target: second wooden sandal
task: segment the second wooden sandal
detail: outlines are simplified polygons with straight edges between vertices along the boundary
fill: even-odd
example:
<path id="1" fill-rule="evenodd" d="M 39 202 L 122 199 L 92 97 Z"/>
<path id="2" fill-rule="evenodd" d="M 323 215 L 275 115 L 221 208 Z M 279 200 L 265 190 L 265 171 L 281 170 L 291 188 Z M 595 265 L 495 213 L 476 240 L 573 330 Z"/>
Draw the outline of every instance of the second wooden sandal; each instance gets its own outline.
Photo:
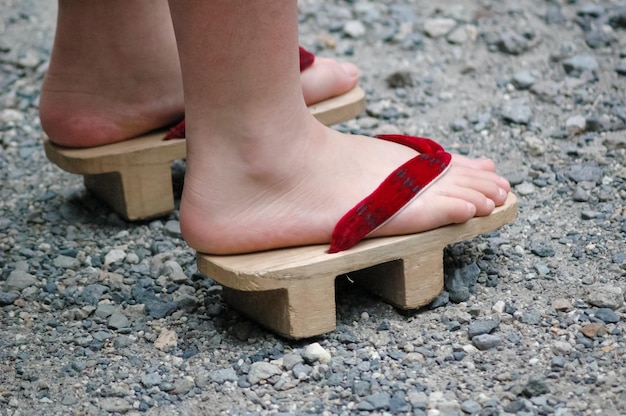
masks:
<path id="1" fill-rule="evenodd" d="M 85 187 L 93 194 L 105 203 L 123 218 L 130 221 L 147 219 L 161 216 L 174 211 L 174 200 L 171 173 L 171 162 L 186 157 L 186 143 L 184 139 L 184 121 L 169 131 L 165 130 L 130 139 L 122 142 L 91 148 L 69 148 L 56 145 L 48 139 L 44 139 L 44 147 L 48 159 L 65 171 L 83 176 Z M 311 113 L 321 122 L 326 125 L 337 124 L 351 119 L 362 113 L 365 108 L 365 93 L 360 87 L 356 87 L 346 93 L 309 106 Z M 313 65 L 315 56 L 304 49 L 300 47 L 300 70 L 304 71 Z M 174 140 L 164 140 L 166 136 L 178 138 Z"/>

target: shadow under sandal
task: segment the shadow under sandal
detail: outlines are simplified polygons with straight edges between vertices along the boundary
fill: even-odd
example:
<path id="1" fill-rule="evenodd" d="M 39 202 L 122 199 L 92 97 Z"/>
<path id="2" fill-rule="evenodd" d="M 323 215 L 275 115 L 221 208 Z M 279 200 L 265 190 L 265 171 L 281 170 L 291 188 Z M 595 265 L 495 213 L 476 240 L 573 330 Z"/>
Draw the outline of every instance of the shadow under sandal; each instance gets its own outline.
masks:
<path id="1" fill-rule="evenodd" d="M 197 253 L 198 270 L 223 285 L 223 298 L 231 306 L 253 320 L 284 337 L 297 339 L 311 337 L 335 330 L 336 324 L 335 277 L 350 273 L 350 278 L 387 302 L 401 309 L 416 309 L 426 305 L 442 292 L 444 285 L 443 251 L 446 246 L 490 232 L 514 220 L 517 216 L 517 198 L 510 192 L 504 205 L 496 208 L 489 216 L 473 218 L 462 224 L 453 224 L 417 234 L 361 240 L 395 215 L 414 198 L 419 196 L 429 184 L 445 173 L 451 157 L 436 143 L 428 139 L 396 135 L 376 136 L 409 146 L 421 153 L 388 176 L 376 190 L 351 210 L 338 222 L 331 239 L 331 244 L 289 248 L 248 254 L 222 256 Z"/>
<path id="2" fill-rule="evenodd" d="M 44 146 L 47 158 L 66 172 L 83 175 L 85 187 L 123 218 L 131 221 L 148 219 L 165 215 L 174 210 L 174 197 L 171 172 L 171 162 L 186 158 L 186 140 L 168 140 L 171 139 L 184 139 L 184 121 L 168 130 L 158 131 L 113 144 L 88 148 L 70 148 L 56 145 L 45 137 Z M 312 105 L 308 107 L 312 114 L 321 122 L 327 125 L 337 124 L 351 119 L 362 113 L 365 108 L 365 95 L 363 90 L 357 86 L 348 92 Z M 312 65 L 315 59 L 314 55 L 300 47 L 300 68 L 302 72 Z"/>

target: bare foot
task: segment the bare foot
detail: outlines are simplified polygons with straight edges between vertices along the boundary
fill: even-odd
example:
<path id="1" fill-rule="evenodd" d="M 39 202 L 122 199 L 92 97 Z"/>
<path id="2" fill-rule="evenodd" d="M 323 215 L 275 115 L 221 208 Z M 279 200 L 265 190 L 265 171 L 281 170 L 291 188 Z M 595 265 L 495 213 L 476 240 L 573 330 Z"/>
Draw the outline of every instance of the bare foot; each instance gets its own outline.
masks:
<path id="1" fill-rule="evenodd" d="M 184 236 L 189 245 L 201 253 L 228 254 L 250 252 L 290 246 L 328 243 L 334 226 L 343 215 L 377 187 L 392 171 L 416 154 L 412 149 L 382 140 L 344 135 L 310 120 L 297 126 L 298 131 L 290 132 L 282 124 L 279 131 L 269 131 L 267 143 L 281 143 L 281 151 L 273 154 L 262 148 L 247 146 L 235 153 L 219 146 L 225 142 L 224 137 L 205 136 L 200 140 L 188 140 L 188 145 L 211 142 L 209 146 L 189 149 L 185 185 L 181 206 L 181 224 Z M 476 216 L 486 216 L 497 206 L 504 204 L 510 188 L 508 182 L 496 174 L 493 162 L 486 159 L 470 159 L 456 155 L 447 172 L 389 222 L 374 232 L 372 236 L 394 235 L 420 232 L 453 223 L 462 223 Z M 256 138 L 263 137 L 263 132 L 255 131 Z"/>
<path id="2" fill-rule="evenodd" d="M 168 6 L 166 2 L 135 0 L 129 3 L 124 0 L 83 3 L 79 0 L 61 2 L 54 47 L 49 67 L 42 89 L 40 103 L 40 115 L 42 126 L 53 143 L 71 147 L 90 147 L 122 141 L 156 129 L 173 125 L 184 117 L 184 101 L 178 54 Z M 309 105 L 346 92 L 357 84 L 359 75 L 356 66 L 319 57 L 313 65 L 302 73 L 302 85 L 305 101 Z"/>

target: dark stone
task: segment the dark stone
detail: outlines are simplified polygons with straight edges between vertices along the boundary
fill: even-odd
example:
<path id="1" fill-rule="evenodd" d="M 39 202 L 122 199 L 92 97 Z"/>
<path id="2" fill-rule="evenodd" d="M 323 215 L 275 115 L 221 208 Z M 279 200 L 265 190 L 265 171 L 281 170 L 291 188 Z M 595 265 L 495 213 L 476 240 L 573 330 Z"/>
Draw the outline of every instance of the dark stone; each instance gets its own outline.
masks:
<path id="1" fill-rule="evenodd" d="M 584 73 L 588 72 L 589 73 L 595 74 L 599 67 L 598 63 L 595 57 L 591 55 L 585 55 L 583 54 L 574 56 L 564 61 L 563 62 L 563 66 L 567 74 L 574 77 L 580 77 Z"/>
<path id="2" fill-rule="evenodd" d="M 429 307 L 430 309 L 434 309 L 447 305 L 450 301 L 450 296 L 448 292 L 447 291 L 443 291 L 430 303 Z M 624 223 L 624 227 L 626 227 L 626 223 Z"/>
<path id="3" fill-rule="evenodd" d="M 400 88 L 409 87 L 414 85 L 413 76 L 409 71 L 398 71 L 393 73 L 386 78 L 387 85 L 391 88 Z"/>
<path id="4" fill-rule="evenodd" d="M 531 248 L 531 252 L 536 255 L 543 258 L 547 257 L 551 257 L 555 256 L 555 249 L 552 247 L 546 244 L 542 243 L 536 245 Z"/>
<path id="5" fill-rule="evenodd" d="M 566 361 L 562 356 L 554 356 L 551 362 L 551 366 L 553 369 L 556 368 L 564 368 L 567 362 Z"/>
<path id="6" fill-rule="evenodd" d="M 445 283 L 445 288 L 449 294 L 450 300 L 456 303 L 465 301 L 469 298 L 471 291 L 476 284 L 479 275 L 481 271 L 476 263 L 472 263 L 459 269 L 453 269 L 451 274 L 446 274 Z"/>
<path id="7" fill-rule="evenodd" d="M 522 392 L 523 395 L 527 397 L 534 397 L 549 393 L 550 391 L 545 381 L 544 377 L 536 375 L 532 375 L 529 379 Z"/>
<path id="8" fill-rule="evenodd" d="M 389 409 L 391 400 L 391 398 L 389 394 L 385 392 L 379 392 L 381 393 L 376 393 L 369 396 L 365 397 L 364 401 L 370 405 L 372 410 L 376 410 Z"/>
<path id="9" fill-rule="evenodd" d="M 502 338 L 497 335 L 486 334 L 482 334 L 484 335 L 479 335 L 472 338 L 472 342 L 474 346 L 480 350 L 486 350 L 494 348 L 502 344 Z"/>
<path id="10" fill-rule="evenodd" d="M 509 31 L 501 34 L 499 39 L 496 43 L 498 50 L 504 53 L 515 55 L 519 55 L 528 50 L 529 46 L 529 40 L 525 37 L 515 32 Z"/>
<path id="11" fill-rule="evenodd" d="M 602 322 L 607 323 L 615 323 L 619 322 L 620 318 L 619 317 L 612 309 L 608 308 L 598 308 L 594 313 L 595 317 L 601 320 Z"/>
<path id="12" fill-rule="evenodd" d="M 152 292 L 135 285 L 131 291 L 131 294 L 138 304 L 145 304 L 145 310 L 147 315 L 154 319 L 160 319 L 170 315 L 178 309 L 177 303 L 167 301 L 159 298 Z"/>
<path id="13" fill-rule="evenodd" d="M 474 338 L 476 336 L 490 333 L 496 328 L 497 328 L 500 322 L 499 319 L 489 319 L 487 320 L 478 320 L 471 322 L 468 328 L 468 335 L 470 339 Z"/>
<path id="14" fill-rule="evenodd" d="M 537 312 L 531 311 L 533 312 L 524 312 L 522 315 L 520 320 L 524 323 L 530 325 L 537 325 L 541 322 L 542 318 L 541 314 Z"/>
<path id="15" fill-rule="evenodd" d="M 14 291 L 8 292 L 0 291 L 0 306 L 6 306 L 11 304 L 20 297 L 19 293 Z"/>
<path id="16" fill-rule="evenodd" d="M 98 284 L 93 284 L 86 286 L 80 296 L 83 302 L 92 305 L 97 305 L 102 295 L 108 291 L 108 287 Z"/>

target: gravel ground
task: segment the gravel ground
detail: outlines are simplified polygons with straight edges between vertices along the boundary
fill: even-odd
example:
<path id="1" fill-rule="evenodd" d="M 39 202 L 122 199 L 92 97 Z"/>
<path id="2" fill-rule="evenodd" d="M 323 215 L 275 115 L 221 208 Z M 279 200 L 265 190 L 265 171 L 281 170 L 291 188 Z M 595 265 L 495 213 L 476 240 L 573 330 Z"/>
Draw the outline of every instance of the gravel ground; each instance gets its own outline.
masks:
<path id="1" fill-rule="evenodd" d="M 221 286 L 196 271 L 194 254 L 181 239 L 177 214 L 147 223 L 125 223 L 85 192 L 80 177 L 62 172 L 45 159 L 37 113 L 38 92 L 52 45 L 55 3 L 43 0 L 0 0 L 0 415 L 180 415 L 213 414 L 252 415 L 288 414 L 531 415 L 626 415 L 626 210 L 626 8 L 622 0 L 583 2 L 572 0 L 494 0 L 439 2 L 420 0 L 301 1 L 301 43 L 322 56 L 333 56 L 359 64 L 368 98 L 368 113 L 337 128 L 364 133 L 401 132 L 431 136 L 457 153 L 494 158 L 520 198 L 520 217 L 514 224 L 488 235 L 446 249 L 446 291 L 426 309 L 404 314 L 359 290 L 349 279 L 338 278 L 338 329 L 317 339 L 295 342 L 281 339 L 253 324 L 221 302 Z M 175 170 L 179 186 L 184 163 L 179 162 Z"/>

